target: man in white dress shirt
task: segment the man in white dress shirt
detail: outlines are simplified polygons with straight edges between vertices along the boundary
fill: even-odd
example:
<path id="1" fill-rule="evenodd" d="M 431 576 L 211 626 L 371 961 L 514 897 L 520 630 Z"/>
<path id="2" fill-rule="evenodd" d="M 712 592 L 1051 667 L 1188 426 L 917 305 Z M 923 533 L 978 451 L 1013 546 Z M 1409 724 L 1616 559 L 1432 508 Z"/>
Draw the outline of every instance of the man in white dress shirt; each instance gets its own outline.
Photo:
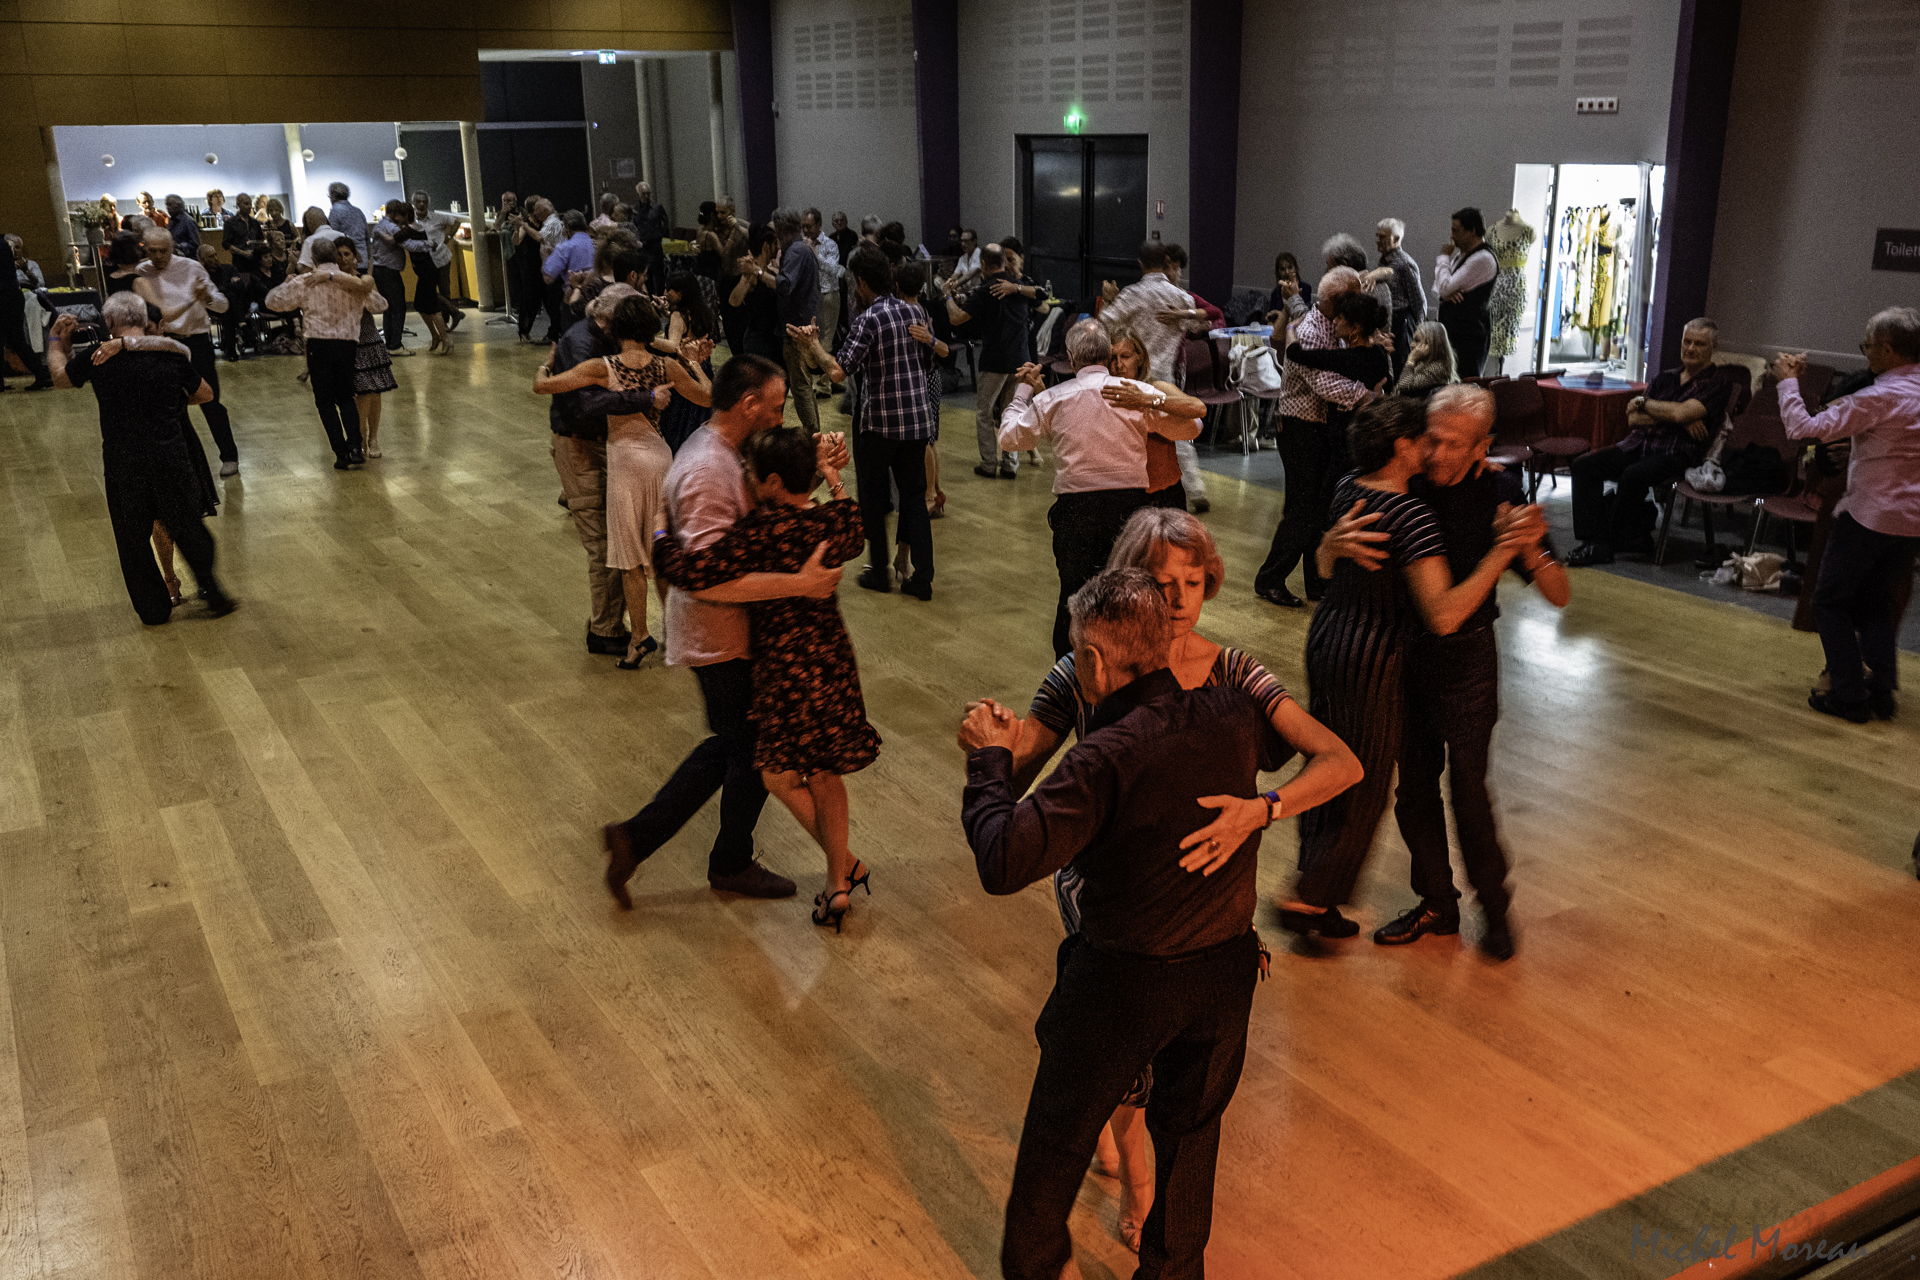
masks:
<path id="1" fill-rule="evenodd" d="M 1438 319 L 1448 332 L 1460 378 L 1466 379 L 1481 375 L 1491 335 L 1490 300 L 1498 272 L 1498 262 L 1484 241 L 1485 227 L 1480 210 L 1467 206 L 1453 215 L 1449 240 L 1436 259 L 1434 289 L 1440 301 Z"/>
<path id="2" fill-rule="evenodd" d="M 1104 566 L 1114 541 L 1133 511 L 1148 504 L 1146 436 L 1151 432 L 1175 441 L 1193 438 L 1201 428 L 1198 420 L 1174 416 L 1159 409 L 1166 395 L 1144 384 L 1111 376 L 1106 366 L 1112 351 L 1105 327 L 1098 320 L 1083 320 L 1070 329 L 1065 343 L 1075 378 L 1045 390 L 1040 365 L 1028 363 L 1018 373 L 1020 384 L 1000 423 L 998 442 L 1000 450 L 1015 454 L 1045 437 L 1055 442 L 1054 504 L 1048 516 L 1061 586 L 1053 637 L 1056 658 L 1071 650 L 1067 599 Z M 1109 388 L 1131 387 L 1150 398 L 1154 408 L 1128 409 L 1111 402 Z"/>
<path id="3" fill-rule="evenodd" d="M 176 241 L 168 228 L 148 227 L 142 237 L 149 258 L 139 266 L 133 288 L 144 301 L 160 310 L 162 332 L 187 347 L 192 365 L 213 392 L 213 399 L 199 406 L 220 453 L 222 477 L 238 474 L 237 448 L 228 413 L 221 401 L 216 356 L 208 312 L 225 313 L 229 301 L 197 260 L 176 252 Z"/>

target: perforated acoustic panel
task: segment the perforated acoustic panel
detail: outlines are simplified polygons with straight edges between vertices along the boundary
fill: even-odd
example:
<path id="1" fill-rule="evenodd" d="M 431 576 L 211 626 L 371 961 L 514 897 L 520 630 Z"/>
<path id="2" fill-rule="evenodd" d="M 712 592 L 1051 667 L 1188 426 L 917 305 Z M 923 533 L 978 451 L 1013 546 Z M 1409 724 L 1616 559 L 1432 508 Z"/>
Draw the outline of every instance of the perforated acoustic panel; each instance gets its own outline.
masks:
<path id="1" fill-rule="evenodd" d="M 1096 105 L 1108 103 L 1184 102 L 1186 93 L 1187 7 L 1184 0 L 1057 0 L 1047 4 L 996 3 L 972 7 L 990 20 L 1004 23 L 1016 55 L 994 71 L 995 88 L 1022 105 Z"/>
<path id="2" fill-rule="evenodd" d="M 1914 78 L 1920 63 L 1920 0 L 1851 0 L 1841 38 L 1840 75 L 1845 80 L 1876 83 Z"/>
<path id="3" fill-rule="evenodd" d="M 798 23 L 791 26 L 792 106 L 799 111 L 842 111 L 894 107 L 910 101 L 913 86 L 911 18 L 900 14 L 882 14 L 825 22 Z"/>

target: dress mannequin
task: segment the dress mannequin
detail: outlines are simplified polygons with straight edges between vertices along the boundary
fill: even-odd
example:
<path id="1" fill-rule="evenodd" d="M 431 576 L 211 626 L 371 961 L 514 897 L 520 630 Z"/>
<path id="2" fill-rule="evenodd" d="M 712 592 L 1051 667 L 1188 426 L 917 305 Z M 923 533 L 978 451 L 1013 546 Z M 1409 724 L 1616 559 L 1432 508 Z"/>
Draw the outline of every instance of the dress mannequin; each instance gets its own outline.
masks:
<path id="1" fill-rule="evenodd" d="M 1536 232 L 1522 218 L 1518 211 L 1510 209 L 1503 218 L 1490 229 L 1487 242 L 1497 261 L 1498 273 L 1490 305 L 1491 333 L 1488 354 L 1503 358 L 1513 350 L 1526 295 L 1524 269 Z"/>

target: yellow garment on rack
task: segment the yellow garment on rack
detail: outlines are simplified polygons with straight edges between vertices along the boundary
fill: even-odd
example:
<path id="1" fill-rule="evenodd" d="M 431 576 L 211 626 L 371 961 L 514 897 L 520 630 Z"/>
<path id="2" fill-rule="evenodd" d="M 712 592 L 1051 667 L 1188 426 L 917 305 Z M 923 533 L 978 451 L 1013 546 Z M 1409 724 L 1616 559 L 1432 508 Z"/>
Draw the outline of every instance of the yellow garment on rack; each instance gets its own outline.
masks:
<path id="1" fill-rule="evenodd" d="M 1606 329 L 1612 322 L 1614 290 L 1614 248 L 1616 236 L 1609 209 L 1602 207 L 1599 211 L 1594 230 L 1593 255 L 1589 265 L 1591 283 L 1585 325 L 1589 332 L 1597 334 Z"/>

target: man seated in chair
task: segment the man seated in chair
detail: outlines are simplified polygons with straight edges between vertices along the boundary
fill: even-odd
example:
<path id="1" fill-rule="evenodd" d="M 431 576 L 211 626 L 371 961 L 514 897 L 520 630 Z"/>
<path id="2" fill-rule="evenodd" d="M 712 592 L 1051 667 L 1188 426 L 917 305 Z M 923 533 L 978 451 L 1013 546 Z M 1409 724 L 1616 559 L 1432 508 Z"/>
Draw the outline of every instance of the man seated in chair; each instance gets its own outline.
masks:
<path id="1" fill-rule="evenodd" d="M 1697 463 L 1725 417 L 1734 386 L 1713 364 L 1718 327 L 1705 317 L 1690 321 L 1681 335 L 1681 367 L 1662 372 L 1628 406 L 1629 433 L 1614 446 L 1584 454 L 1571 463 L 1575 548 L 1567 563 L 1574 568 L 1612 563 L 1618 553 L 1652 554 L 1654 547 L 1652 534 L 1656 511 L 1650 497 L 1655 488 L 1677 482 Z M 1607 481 L 1616 482 L 1617 490 L 1610 503 L 1603 489 Z"/>

